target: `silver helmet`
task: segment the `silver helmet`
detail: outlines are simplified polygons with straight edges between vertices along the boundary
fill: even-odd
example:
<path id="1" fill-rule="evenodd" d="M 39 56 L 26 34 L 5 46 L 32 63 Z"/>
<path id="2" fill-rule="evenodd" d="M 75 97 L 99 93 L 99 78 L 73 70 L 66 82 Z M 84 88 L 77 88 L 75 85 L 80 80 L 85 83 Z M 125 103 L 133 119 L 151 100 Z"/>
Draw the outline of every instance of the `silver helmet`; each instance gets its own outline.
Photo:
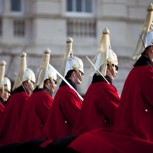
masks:
<path id="1" fill-rule="evenodd" d="M 151 45 L 153 45 L 153 29 L 148 32 L 147 33 L 146 38 L 145 47 L 147 47 Z"/>
<path id="2" fill-rule="evenodd" d="M 84 72 L 83 63 L 81 59 L 75 56 L 71 55 L 67 60 L 65 69 L 64 76 L 66 76 L 68 72 L 68 71 L 73 70 L 79 71 L 84 74 Z"/>
<path id="3" fill-rule="evenodd" d="M 34 84 L 36 80 L 34 72 L 30 69 L 29 68 L 25 68 L 27 69 L 24 71 L 22 82 L 29 80 L 33 82 Z"/>
<path id="4" fill-rule="evenodd" d="M 4 89 L 10 92 L 11 92 L 11 82 L 9 78 L 8 77 L 4 77 Z"/>

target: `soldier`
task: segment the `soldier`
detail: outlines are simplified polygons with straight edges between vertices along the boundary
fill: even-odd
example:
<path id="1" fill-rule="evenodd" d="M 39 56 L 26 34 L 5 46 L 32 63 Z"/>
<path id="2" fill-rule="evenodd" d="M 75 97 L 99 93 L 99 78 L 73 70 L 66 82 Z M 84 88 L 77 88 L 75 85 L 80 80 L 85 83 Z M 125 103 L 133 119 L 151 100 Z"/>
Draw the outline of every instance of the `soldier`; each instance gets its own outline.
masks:
<path id="1" fill-rule="evenodd" d="M 13 136 L 14 132 L 16 129 L 22 113 L 25 105 L 32 92 L 34 88 L 35 76 L 32 70 L 28 68 L 27 69 L 26 57 L 26 53 L 23 52 L 20 57 L 20 65 L 18 74 L 14 85 L 13 90 L 9 99 L 6 106 L 5 111 L 1 117 L 0 134 L 1 132 L 0 140 L 0 144 L 7 144 L 12 143 Z"/>
<path id="2" fill-rule="evenodd" d="M 77 57 L 72 54 L 72 38 L 67 39 L 68 50 L 69 50 L 67 54 L 65 70 L 64 74 L 65 78 L 70 85 L 70 87 L 66 82 L 62 81 L 56 94 L 54 99 L 54 103 L 52 108 L 47 119 L 44 129 L 45 136 L 49 139 L 56 140 L 72 134 L 72 130 L 74 127 L 76 120 L 76 119 L 81 108 L 82 102 L 82 100 L 79 95 L 76 91 L 76 85 L 81 83 L 82 81 L 84 72 L 83 67 L 83 63 L 81 59 Z"/>
<path id="3" fill-rule="evenodd" d="M 49 63 L 50 57 L 50 49 L 48 49 L 44 51 L 44 53 L 41 66 L 40 67 L 37 79 L 36 86 L 37 86 L 33 93 L 29 99 L 23 112 L 20 123 L 16 132 L 15 138 L 15 142 L 23 142 L 32 141 L 32 140 L 44 138 L 43 132 L 43 128 L 44 126 L 49 112 L 52 107 L 53 103 L 53 99 L 52 95 L 56 86 L 57 75 L 56 73 Z"/>
<path id="4" fill-rule="evenodd" d="M 113 126 L 116 112 L 118 107 L 119 101 L 119 97 L 118 93 L 116 89 L 112 84 L 112 82 L 114 79 L 117 73 L 118 69 L 118 62 L 116 54 L 112 51 L 110 45 L 109 32 L 108 28 L 105 28 L 103 32 L 102 38 L 100 44 L 99 51 L 96 57 L 95 66 L 98 71 L 99 69 L 99 72 L 95 71 L 97 72 L 94 74 L 92 82 L 87 91 L 83 102 L 82 108 L 79 115 L 76 125 L 74 129 L 74 133 L 78 134 L 98 128 L 110 128 Z M 100 72 L 101 74 L 98 73 Z"/>
<path id="5" fill-rule="evenodd" d="M 134 63 L 134 67 L 129 74 L 125 82 L 121 98 L 121 105 L 119 106 L 119 110 L 116 119 L 115 127 L 115 131 L 126 134 L 138 137 L 139 138 L 149 141 L 153 141 L 153 133 L 152 131 L 153 125 L 152 121 L 151 123 L 153 113 L 152 109 L 153 105 L 152 98 L 153 98 L 152 94 L 153 94 L 152 90 L 153 80 L 153 30 L 149 24 L 149 28 L 146 29 L 150 29 L 147 33 L 146 35 L 146 39 L 144 40 L 144 44 L 143 48 L 145 48 L 144 51 L 136 52 L 139 57 L 135 64 Z M 150 5 L 148 9 L 152 9 L 152 16 L 153 14 L 153 5 Z M 151 23 L 153 22 L 153 18 L 151 18 Z"/>
<path id="6" fill-rule="evenodd" d="M 72 142 L 69 147 L 78 152 L 87 153 L 95 152 L 98 153 L 104 152 L 107 153 L 133 153 L 137 152 L 146 153 L 153 153 L 153 124 L 152 120 L 153 112 L 153 89 L 152 91 L 153 83 L 153 29 L 151 28 L 151 24 L 153 20 L 152 16 L 153 14 L 149 14 L 147 20 L 143 33 L 146 37 L 139 39 L 138 43 L 136 53 L 134 57 L 139 57 L 134 66 L 130 72 L 126 80 L 122 91 L 120 103 L 116 116 L 114 127 L 110 133 L 105 130 L 101 129 L 94 130 L 81 135 Z M 148 14 L 153 12 L 153 5 L 151 4 L 148 9 Z M 144 45 L 139 46 L 139 44 L 144 44 Z M 145 47 L 144 49 L 140 47 Z M 139 41 L 143 41 L 141 43 Z M 88 145 L 88 147 L 84 146 Z"/>

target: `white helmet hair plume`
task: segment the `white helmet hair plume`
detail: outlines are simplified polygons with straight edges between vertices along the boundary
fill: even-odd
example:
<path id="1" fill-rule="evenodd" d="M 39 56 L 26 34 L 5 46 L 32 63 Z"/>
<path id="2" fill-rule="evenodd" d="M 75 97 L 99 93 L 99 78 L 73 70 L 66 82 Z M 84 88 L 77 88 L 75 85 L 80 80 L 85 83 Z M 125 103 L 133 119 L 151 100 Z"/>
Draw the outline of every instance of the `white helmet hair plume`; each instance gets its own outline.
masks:
<path id="1" fill-rule="evenodd" d="M 65 71 L 66 63 L 69 57 L 73 55 L 73 50 L 72 52 L 73 48 L 72 50 L 73 43 L 73 39 L 70 37 L 68 37 L 66 41 L 66 46 L 64 58 L 64 61 L 62 65 L 61 71 L 61 75 L 64 76 Z"/>
<path id="2" fill-rule="evenodd" d="M 150 45 L 147 41 L 149 40 L 147 40 L 148 34 L 148 32 L 153 30 L 153 5 L 152 3 L 148 6 L 147 11 L 148 12 L 147 15 L 146 20 L 145 20 L 143 28 L 141 33 L 140 34 L 137 44 L 135 52 L 133 56 L 133 59 L 138 59 L 143 51 L 144 51 L 145 48 Z"/>
<path id="3" fill-rule="evenodd" d="M 27 63 L 26 58 L 27 54 L 24 52 L 22 52 L 20 56 L 20 61 L 18 73 L 16 77 L 16 80 L 14 84 L 13 89 L 14 90 L 20 86 L 21 86 L 24 72 L 25 71 L 27 67 Z"/>
<path id="4" fill-rule="evenodd" d="M 6 62 L 5 61 L 1 61 L 0 64 L 0 89 L 2 89 L 3 91 L 4 87 L 4 80 L 5 70 Z"/>
<path id="5" fill-rule="evenodd" d="M 95 58 L 95 65 L 96 69 L 100 71 L 104 76 L 106 76 L 107 64 L 108 63 L 116 65 L 118 65 L 118 61 L 117 56 L 111 48 L 110 39 L 109 33 L 110 35 L 110 33 L 107 27 L 105 28 L 104 29 L 102 35 L 101 42 L 100 40 L 100 45 L 98 49 L 98 52 Z"/>
<path id="6" fill-rule="evenodd" d="M 47 61 L 51 59 L 50 58 L 51 51 L 48 47 L 44 52 L 41 62 L 37 75 L 36 86 L 40 85 L 40 82 L 43 82 L 42 78 L 43 80 L 43 76 L 40 75 L 41 72 L 42 74 L 42 69 L 46 68 L 44 67 L 48 65 L 46 65 L 46 59 Z M 48 63 L 49 63 L 49 62 L 48 61 Z M 40 79 L 40 77 L 41 77 L 41 78 Z"/>
<path id="7" fill-rule="evenodd" d="M 24 81 L 28 81 L 29 80 L 35 82 L 35 75 L 33 71 L 31 69 L 27 68 L 27 62 L 26 58 L 27 54 L 24 52 L 22 52 L 20 56 L 20 63 L 18 73 L 16 77 L 16 80 L 14 84 L 13 89 L 14 90 L 19 87 L 21 86 Z"/>
<path id="8" fill-rule="evenodd" d="M 54 80 L 56 81 L 57 77 L 57 76 L 56 72 L 52 69 L 49 63 L 50 59 L 50 55 L 51 51 L 50 49 L 46 49 L 44 52 L 42 60 L 39 71 L 38 76 L 38 77 L 37 81 L 36 86 L 38 86 L 38 88 L 43 88 L 44 84 L 44 82 L 46 79 L 50 79 L 51 81 Z"/>
<path id="9" fill-rule="evenodd" d="M 99 69 L 104 76 L 106 75 L 107 65 L 107 60 L 108 52 L 111 48 L 110 43 L 109 33 L 110 34 L 109 30 L 106 26 L 103 31 L 100 43 L 100 45 L 98 49 L 98 53 L 95 58 L 95 67 L 96 67 L 98 71 Z"/>

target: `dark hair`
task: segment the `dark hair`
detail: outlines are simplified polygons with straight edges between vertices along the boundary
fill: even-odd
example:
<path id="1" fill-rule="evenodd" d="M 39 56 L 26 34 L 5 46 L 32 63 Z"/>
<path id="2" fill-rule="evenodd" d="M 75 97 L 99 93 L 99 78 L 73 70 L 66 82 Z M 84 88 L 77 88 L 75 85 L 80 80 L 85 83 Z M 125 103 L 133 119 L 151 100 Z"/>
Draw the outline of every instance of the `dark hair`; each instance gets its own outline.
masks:
<path id="1" fill-rule="evenodd" d="M 142 55 L 146 55 L 146 53 L 149 49 L 151 46 L 153 46 L 153 45 L 149 45 L 150 46 L 147 46 L 141 54 Z"/>
<path id="2" fill-rule="evenodd" d="M 66 75 L 66 76 L 64 77 L 68 79 L 71 75 L 74 70 L 69 70 Z"/>
<path id="3" fill-rule="evenodd" d="M 44 86 L 46 84 L 49 79 L 45 79 L 47 80 L 44 80 Z"/>

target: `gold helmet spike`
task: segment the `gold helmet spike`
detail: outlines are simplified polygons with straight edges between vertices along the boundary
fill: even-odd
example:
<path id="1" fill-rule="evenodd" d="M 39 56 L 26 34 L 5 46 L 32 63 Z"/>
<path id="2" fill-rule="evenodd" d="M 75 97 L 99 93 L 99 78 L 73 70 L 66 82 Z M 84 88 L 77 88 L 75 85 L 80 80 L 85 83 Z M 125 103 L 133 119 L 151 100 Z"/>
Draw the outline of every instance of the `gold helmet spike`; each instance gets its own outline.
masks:
<path id="1" fill-rule="evenodd" d="M 133 58 L 134 60 L 139 58 L 141 54 L 147 46 L 146 41 L 147 33 L 151 30 L 153 29 L 152 25 L 153 27 L 153 5 L 152 3 L 148 6 L 147 11 L 148 12 L 147 15 L 146 20 L 145 20 L 143 28 L 141 33 L 140 34 L 137 44 L 135 52 L 133 56 Z"/>
<path id="2" fill-rule="evenodd" d="M 109 35 L 110 33 L 108 28 L 106 26 L 103 31 L 100 43 L 98 50 L 98 52 L 95 59 L 95 66 L 104 76 L 106 75 L 107 65 L 107 58 L 108 54 L 107 56 L 109 50 L 111 49 L 110 43 L 110 39 Z"/>
<path id="3" fill-rule="evenodd" d="M 22 85 L 22 81 L 24 73 L 27 68 L 27 62 L 26 58 L 27 54 L 24 52 L 22 52 L 20 56 L 20 61 L 18 73 L 16 77 L 16 80 L 13 87 L 13 90 L 17 88 Z"/>
<path id="4" fill-rule="evenodd" d="M 0 88 L 3 92 L 4 86 L 4 80 L 5 70 L 6 62 L 5 61 L 1 61 L 0 64 Z"/>
<path id="5" fill-rule="evenodd" d="M 37 80 L 36 85 L 37 86 L 40 88 L 43 88 L 44 82 L 45 74 L 47 70 L 49 65 L 50 57 L 51 50 L 47 48 L 44 52 L 40 67 Z"/>
<path id="6" fill-rule="evenodd" d="M 70 56 L 73 56 L 73 51 L 72 53 L 73 49 L 72 50 L 73 43 L 73 39 L 70 37 L 68 37 L 66 41 L 66 48 L 64 57 L 64 61 L 62 65 L 61 71 L 61 75 L 64 76 L 65 68 L 67 60 Z"/>

